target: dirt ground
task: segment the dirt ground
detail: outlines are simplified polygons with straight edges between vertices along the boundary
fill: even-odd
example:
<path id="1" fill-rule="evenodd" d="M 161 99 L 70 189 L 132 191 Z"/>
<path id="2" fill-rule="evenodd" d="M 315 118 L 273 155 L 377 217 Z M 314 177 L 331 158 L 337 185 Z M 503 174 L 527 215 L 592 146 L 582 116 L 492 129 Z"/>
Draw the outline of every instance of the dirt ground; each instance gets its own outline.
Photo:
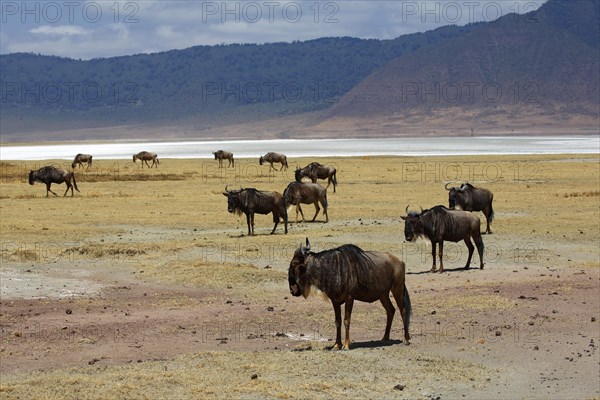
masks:
<path id="1" fill-rule="evenodd" d="M 600 399 L 600 248 L 600 160 L 598 155 L 334 158 L 320 161 L 337 167 L 339 185 L 336 192 L 328 188 L 330 222 L 297 222 L 292 208 L 288 236 L 281 225 L 273 236 L 271 216 L 256 216 L 256 237 L 247 237 L 245 218 L 227 213 L 223 188 L 240 186 L 281 191 L 293 177 L 292 168 L 314 160 L 290 160 L 291 170 L 271 174 L 255 160 L 238 160 L 235 168 L 219 170 L 215 162 L 206 160 L 161 160 L 160 168 L 151 170 L 120 160 L 96 162 L 89 171 L 75 170 L 80 193 L 63 198 L 64 184 L 56 188 L 59 197 L 46 198 L 43 184 L 27 185 L 26 172 L 50 163 L 68 166 L 67 162 L 2 162 L 0 193 L 1 264 L 0 273 L 0 397 L 4 399 L 43 398 L 354 398 L 473 398 L 482 399 L 515 398 Z M 413 307 L 410 346 L 404 346 L 400 314 L 396 313 L 390 343 L 381 342 L 385 325 L 385 311 L 379 303 L 356 303 L 352 314 L 351 351 L 330 351 L 335 331 L 332 306 L 318 294 L 307 299 L 290 296 L 286 271 L 295 248 L 309 236 L 314 252 L 351 242 L 365 249 L 391 252 L 407 263 L 407 284 Z M 482 271 L 476 254 L 470 270 L 462 270 L 467 254 L 464 244 L 445 243 L 445 272 L 432 274 L 429 243 L 405 243 L 402 217 L 406 205 L 413 209 L 447 203 L 446 181 L 468 181 L 491 189 L 495 193 L 493 234 L 483 236 L 486 249 Z M 313 216 L 313 205 L 303 206 L 306 217 Z"/>

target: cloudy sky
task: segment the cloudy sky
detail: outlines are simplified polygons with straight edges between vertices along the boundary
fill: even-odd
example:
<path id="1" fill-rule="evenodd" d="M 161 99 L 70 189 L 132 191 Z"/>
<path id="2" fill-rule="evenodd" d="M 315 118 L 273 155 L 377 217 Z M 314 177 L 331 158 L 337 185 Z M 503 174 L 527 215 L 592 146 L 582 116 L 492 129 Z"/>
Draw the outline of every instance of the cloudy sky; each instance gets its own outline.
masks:
<path id="1" fill-rule="evenodd" d="M 480 21 L 490 21 L 509 13 L 525 13 L 537 9 L 545 0 L 454 1 L 448 0 L 433 1 L 379 0 L 358 1 L 354 0 L 322 1 L 313 0 L 203 1 L 137 1 L 109 0 L 83 1 L 63 0 L 23 1 L 0 0 L 0 53 L 29 52 L 85 59 L 182 49 L 196 45 L 209 45 L 235 43 L 258 43 L 306 40 L 329 36 L 349 36 L 363 38 L 390 39 L 405 34 L 430 30 L 440 26 L 452 24 L 460 25 Z"/>

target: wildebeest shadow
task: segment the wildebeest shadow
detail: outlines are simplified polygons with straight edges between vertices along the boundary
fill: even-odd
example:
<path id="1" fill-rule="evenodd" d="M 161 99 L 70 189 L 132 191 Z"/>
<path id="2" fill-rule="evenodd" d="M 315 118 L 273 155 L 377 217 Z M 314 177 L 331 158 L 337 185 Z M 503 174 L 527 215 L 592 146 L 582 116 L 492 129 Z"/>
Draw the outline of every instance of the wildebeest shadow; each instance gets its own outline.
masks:
<path id="1" fill-rule="evenodd" d="M 275 234 L 267 233 L 256 233 L 253 235 L 244 234 L 244 233 L 237 235 L 230 235 L 227 237 L 232 238 L 240 238 L 247 237 L 251 238 L 254 237 L 269 236 L 273 236 L 277 235 L 277 231 Z"/>
<path id="2" fill-rule="evenodd" d="M 444 268 L 444 269 L 443 273 L 450 272 L 466 272 L 471 270 L 475 270 L 477 268 L 472 268 L 466 269 L 463 267 L 459 267 L 455 268 Z M 435 272 L 431 272 L 431 269 L 426 269 L 428 270 L 417 272 L 406 272 L 407 275 L 412 275 L 431 274 L 441 274 L 437 271 Z"/>
<path id="3" fill-rule="evenodd" d="M 367 348 L 372 348 L 387 347 L 400 344 L 402 343 L 402 340 L 395 339 L 397 340 L 393 340 L 385 341 L 379 340 L 360 342 L 352 342 L 350 348 L 350 349 Z M 333 350 L 333 346 L 325 348 L 328 350 Z"/>

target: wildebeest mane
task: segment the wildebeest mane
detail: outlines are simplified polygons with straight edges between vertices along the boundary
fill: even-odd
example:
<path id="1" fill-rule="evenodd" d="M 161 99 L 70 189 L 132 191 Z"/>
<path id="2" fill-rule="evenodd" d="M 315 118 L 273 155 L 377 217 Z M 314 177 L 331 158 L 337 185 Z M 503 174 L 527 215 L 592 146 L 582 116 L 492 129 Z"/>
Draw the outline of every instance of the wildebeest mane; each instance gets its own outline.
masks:
<path id="1" fill-rule="evenodd" d="M 445 232 L 454 237 L 460 228 L 460 227 L 449 209 L 442 205 L 438 205 L 422 212 L 420 216 L 424 230 L 420 235 L 422 237 L 427 237 L 427 233 L 431 234 L 441 232 Z M 431 232 L 426 232 L 427 228 L 431 229 Z"/>
<path id="2" fill-rule="evenodd" d="M 352 286 L 358 286 L 361 281 L 360 277 L 368 274 L 370 269 L 374 266 L 373 262 L 361 248 L 351 244 L 347 244 L 334 249 L 330 249 L 319 253 L 311 253 L 313 257 L 307 262 L 307 267 L 316 267 L 319 274 L 320 285 L 319 289 L 331 298 L 336 298 L 345 293 L 353 290 Z"/>

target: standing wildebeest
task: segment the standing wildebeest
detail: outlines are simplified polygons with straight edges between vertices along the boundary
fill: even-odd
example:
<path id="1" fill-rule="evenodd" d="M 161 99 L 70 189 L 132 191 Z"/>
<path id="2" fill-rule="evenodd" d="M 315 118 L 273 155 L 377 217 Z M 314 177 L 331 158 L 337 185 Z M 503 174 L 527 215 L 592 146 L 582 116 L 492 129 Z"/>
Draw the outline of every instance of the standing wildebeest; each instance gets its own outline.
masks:
<path id="1" fill-rule="evenodd" d="M 215 160 L 218 160 L 219 164 L 219 168 L 223 168 L 223 161 L 224 159 L 228 160 L 228 167 L 230 166 L 234 166 L 234 158 L 233 153 L 227 151 L 219 150 L 217 151 L 212 153 L 214 156 Z"/>
<path id="2" fill-rule="evenodd" d="M 73 167 L 73 170 L 78 163 L 80 168 L 84 167 L 83 166 L 83 162 L 87 164 L 86 170 L 90 168 L 92 164 L 92 157 L 94 156 L 87 154 L 82 154 L 80 153 L 75 156 L 73 163 L 71 165 L 72 169 Z"/>
<path id="3" fill-rule="evenodd" d="M 295 252 L 288 271 L 288 279 L 291 295 L 308 297 L 313 286 L 329 297 L 334 307 L 336 330 L 336 339 L 333 349 L 342 348 L 341 335 L 341 305 L 345 304 L 344 324 L 345 328 L 345 339 L 342 349 L 349 349 L 350 344 L 349 329 L 354 300 L 372 303 L 377 300 L 381 302 L 387 313 L 386 329 L 382 341 L 389 341 L 391 326 L 395 311 L 389 296 L 390 290 L 400 310 L 404 327 L 404 343 L 409 345 L 409 329 L 411 310 L 411 302 L 405 283 L 405 264 L 396 257 L 388 253 L 365 251 L 354 245 L 347 245 L 317 253 L 310 252 L 310 244 L 307 237 L 305 247 L 301 245 Z"/>
<path id="4" fill-rule="evenodd" d="M 224 194 L 228 199 L 228 211 L 231 213 L 246 214 L 248 229 L 248 235 L 254 235 L 254 213 L 265 214 L 273 213 L 274 228 L 271 232 L 272 235 L 275 231 L 281 218 L 283 219 L 285 226 L 285 234 L 288 233 L 287 225 L 288 221 L 287 211 L 283 197 L 279 192 L 270 192 L 262 191 L 252 188 L 228 191 L 226 186 Z"/>
<path id="5" fill-rule="evenodd" d="M 271 163 L 270 164 L 269 172 L 272 169 L 278 171 L 273 165 L 273 163 L 279 163 L 282 165 L 280 170 L 287 169 L 288 167 L 287 158 L 284 154 L 271 152 L 269 152 L 263 156 L 259 158 L 259 163 L 261 166 L 265 162 Z"/>
<path id="6" fill-rule="evenodd" d="M 454 209 L 457 204 L 463 211 L 482 211 L 486 218 L 487 226 L 485 233 L 491 234 L 490 225 L 494 217 L 494 211 L 492 207 L 493 198 L 493 194 L 490 190 L 482 188 L 477 188 L 469 183 L 462 184 L 460 187 L 454 187 L 448 188 L 449 183 L 447 183 L 444 188 L 449 191 L 449 208 Z"/>
<path id="7" fill-rule="evenodd" d="M 135 163 L 137 159 L 141 160 L 142 162 L 142 169 L 144 164 L 144 163 L 150 168 L 151 168 L 156 164 L 157 169 L 159 164 L 159 158 L 158 160 L 157 154 L 145 151 L 133 155 L 133 162 Z M 148 161 L 152 160 L 152 166 L 148 165 Z"/>
<path id="8" fill-rule="evenodd" d="M 49 196 L 49 192 L 57 196 L 50 188 L 52 183 L 66 183 L 67 188 L 63 196 L 65 196 L 70 188 L 73 196 L 74 196 L 73 187 L 79 192 L 73 171 L 72 173 L 64 169 L 52 166 L 46 166 L 34 171 L 29 171 L 29 184 L 34 185 L 35 181 L 41 182 L 46 184 L 47 192 L 46 198 Z M 73 183 L 70 183 L 72 179 Z"/>
<path id="9" fill-rule="evenodd" d="M 320 184 L 313 183 L 291 182 L 286 188 L 283 193 L 286 207 L 290 205 L 296 205 L 296 222 L 298 222 L 298 210 L 302 216 L 302 222 L 305 218 L 301 208 L 300 203 L 309 204 L 314 204 L 316 211 L 311 221 L 314 222 L 320 210 L 319 201 L 323 207 L 323 213 L 325 217 L 325 222 L 328 223 L 328 215 L 327 210 L 328 206 L 326 189 L 319 185 Z"/>
<path id="10" fill-rule="evenodd" d="M 335 194 L 336 190 L 337 183 L 336 174 L 336 169 L 327 165 L 323 165 L 317 162 L 313 162 L 301 169 L 298 166 L 295 172 L 295 178 L 297 182 L 300 182 L 303 177 L 309 177 L 313 183 L 317 183 L 317 179 L 327 179 L 328 183 L 326 187 L 327 189 L 333 182 L 334 192 Z"/>
<path id="11" fill-rule="evenodd" d="M 469 251 L 468 259 L 464 268 L 468 270 L 474 249 L 474 245 L 470 242 L 472 237 L 477 247 L 480 260 L 480 269 L 484 268 L 483 258 L 484 246 L 480 231 L 480 219 L 475 215 L 470 212 L 457 210 L 450 210 L 441 205 L 439 205 L 424 211 L 422 210 L 420 214 L 416 212 L 408 212 L 408 205 L 406 211 L 408 215 L 400 217 L 405 221 L 405 240 L 411 242 L 420 236 L 427 237 L 431 242 L 433 263 L 431 272 L 436 272 L 436 243 L 439 243 L 439 253 L 440 267 L 439 272 L 443 273 L 443 240 L 457 242 L 464 239 Z"/>

